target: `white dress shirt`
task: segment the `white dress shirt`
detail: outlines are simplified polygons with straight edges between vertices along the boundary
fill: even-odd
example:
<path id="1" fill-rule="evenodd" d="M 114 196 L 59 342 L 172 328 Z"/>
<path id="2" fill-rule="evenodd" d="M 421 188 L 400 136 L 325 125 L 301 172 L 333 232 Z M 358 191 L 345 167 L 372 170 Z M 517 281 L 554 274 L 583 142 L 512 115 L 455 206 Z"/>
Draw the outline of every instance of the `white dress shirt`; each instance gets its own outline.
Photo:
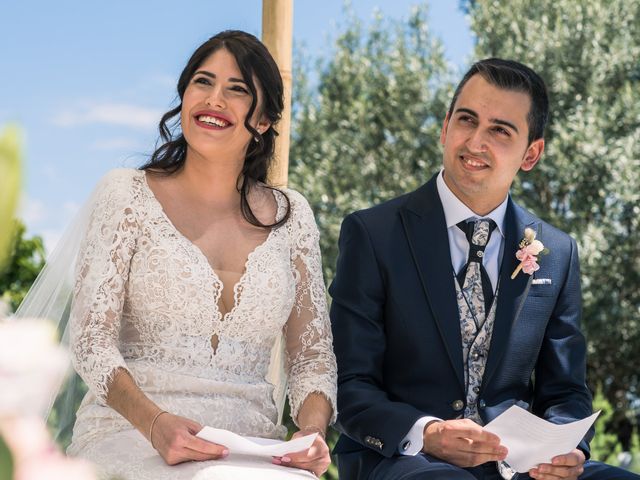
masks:
<path id="1" fill-rule="evenodd" d="M 492 233 L 488 243 L 484 250 L 483 265 L 488 275 L 495 294 L 499 276 L 499 267 L 504 247 L 504 221 L 508 200 L 508 195 L 499 206 L 485 216 L 479 216 L 457 198 L 444 181 L 444 170 L 439 173 L 436 181 L 438 194 L 443 207 L 448 237 L 452 268 L 451 275 L 452 279 L 467 263 L 469 251 L 469 244 L 465 234 L 457 225 L 460 221 L 475 220 L 482 218 L 491 218 L 496 224 L 496 228 Z M 426 425 L 432 421 L 441 419 L 430 416 L 425 416 L 418 419 L 398 446 L 398 452 L 403 455 L 414 455 L 421 451 L 423 446 L 423 432 Z"/>

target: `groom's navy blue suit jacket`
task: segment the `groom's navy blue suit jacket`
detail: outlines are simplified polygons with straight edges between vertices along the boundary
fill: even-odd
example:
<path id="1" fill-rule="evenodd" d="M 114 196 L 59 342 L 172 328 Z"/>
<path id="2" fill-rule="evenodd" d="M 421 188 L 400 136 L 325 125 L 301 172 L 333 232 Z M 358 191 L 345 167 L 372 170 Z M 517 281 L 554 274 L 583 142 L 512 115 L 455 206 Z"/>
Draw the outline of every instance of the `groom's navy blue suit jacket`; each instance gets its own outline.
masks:
<path id="1" fill-rule="evenodd" d="M 329 290 L 332 297 L 331 318 L 338 365 L 338 428 L 342 434 L 336 448 L 341 479 L 364 479 L 382 458 L 397 455 L 398 445 L 418 418 L 428 415 L 447 420 L 459 417 L 461 403 L 466 401 L 459 316 L 444 213 L 438 194 L 435 177 L 417 190 L 385 203 L 347 216 L 342 225 L 336 276 Z M 487 423 L 512 405 L 517 404 L 554 423 L 565 423 L 591 415 L 591 395 L 585 383 L 585 340 L 580 331 L 581 297 L 577 247 L 573 239 L 521 208 L 509 199 L 505 219 L 504 248 L 499 277 L 499 293 L 493 334 L 478 402 L 480 415 Z M 531 276 L 521 271 L 513 281 L 510 276 L 519 263 L 515 255 L 527 226 L 533 229 L 550 253 L 539 257 L 540 270 Z M 579 446 L 588 454 L 588 437 Z"/>

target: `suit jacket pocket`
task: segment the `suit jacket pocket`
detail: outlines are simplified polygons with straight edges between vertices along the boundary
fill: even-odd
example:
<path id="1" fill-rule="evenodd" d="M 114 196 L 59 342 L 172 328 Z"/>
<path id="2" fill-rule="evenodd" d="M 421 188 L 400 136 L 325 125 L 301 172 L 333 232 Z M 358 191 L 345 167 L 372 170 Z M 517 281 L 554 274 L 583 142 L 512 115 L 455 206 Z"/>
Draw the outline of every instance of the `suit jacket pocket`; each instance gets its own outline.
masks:
<path id="1" fill-rule="evenodd" d="M 555 286 L 550 278 L 533 278 L 531 287 L 529 291 L 529 296 L 538 297 L 547 297 L 555 295 Z"/>

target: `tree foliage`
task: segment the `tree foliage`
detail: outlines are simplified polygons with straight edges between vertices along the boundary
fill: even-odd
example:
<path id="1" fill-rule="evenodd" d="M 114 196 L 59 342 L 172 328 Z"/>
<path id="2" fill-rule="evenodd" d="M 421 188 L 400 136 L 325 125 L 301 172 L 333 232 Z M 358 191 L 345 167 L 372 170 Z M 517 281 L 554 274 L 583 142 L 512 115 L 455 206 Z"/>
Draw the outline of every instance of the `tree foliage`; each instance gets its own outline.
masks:
<path id="1" fill-rule="evenodd" d="M 36 236 L 27 239 L 24 224 L 19 221 L 15 221 L 14 235 L 6 268 L 0 274 L 0 298 L 8 304 L 10 309 L 15 311 L 44 265 L 45 259 L 45 252 L 42 237 Z"/>
<path id="2" fill-rule="evenodd" d="M 493 0 L 471 2 L 467 6 L 477 38 L 476 58 L 495 56 L 517 59 L 533 67 L 545 78 L 549 89 L 551 104 L 551 118 L 546 134 L 546 150 L 541 163 L 531 172 L 521 176 L 514 189 L 516 198 L 543 218 L 572 234 L 580 245 L 584 304 L 583 320 L 589 347 L 589 377 L 594 386 L 600 385 L 606 398 L 618 409 L 627 409 L 629 399 L 638 397 L 639 380 L 637 366 L 640 344 L 640 143 L 640 0 L 592 0 L 588 2 L 575 2 L 571 0 L 515 0 L 508 3 Z"/>
<path id="3" fill-rule="evenodd" d="M 600 389 L 598 389 L 594 397 L 593 404 L 594 410 L 600 410 L 601 412 L 596 421 L 595 426 L 597 434 L 590 443 L 591 453 L 594 458 L 612 464 L 617 462 L 617 456 L 622 452 L 623 448 L 616 434 L 610 430 L 612 430 L 611 426 L 613 425 L 616 413 L 611 404 L 604 397 Z"/>
<path id="4" fill-rule="evenodd" d="M 337 36 L 332 57 L 320 60 L 317 87 L 311 89 L 302 69 L 297 69 L 295 84 L 293 130 L 290 157 L 290 185 L 303 192 L 312 205 L 321 233 L 321 243 L 326 281 L 332 280 L 337 253 L 337 242 L 341 221 L 346 214 L 412 190 L 425 181 L 438 167 L 441 161 L 438 137 L 450 91 L 448 72 L 441 45 L 432 35 L 427 24 L 427 7 L 415 8 L 406 21 L 385 21 L 378 15 L 366 32 L 358 20 L 350 17 L 348 26 Z"/>

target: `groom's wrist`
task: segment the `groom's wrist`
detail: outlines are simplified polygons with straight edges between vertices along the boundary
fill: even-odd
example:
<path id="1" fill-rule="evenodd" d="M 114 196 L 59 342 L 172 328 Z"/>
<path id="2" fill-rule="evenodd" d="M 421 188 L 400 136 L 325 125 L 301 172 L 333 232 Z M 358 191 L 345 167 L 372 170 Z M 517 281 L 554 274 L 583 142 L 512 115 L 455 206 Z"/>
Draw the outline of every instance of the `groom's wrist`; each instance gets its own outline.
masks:
<path id="1" fill-rule="evenodd" d="M 431 422 L 440 420 L 439 418 L 430 416 L 425 416 L 418 418 L 402 440 L 400 442 L 397 450 L 400 455 L 411 456 L 415 455 L 421 451 L 423 447 L 424 429 L 427 424 Z"/>
<path id="2" fill-rule="evenodd" d="M 428 443 L 429 443 L 427 439 L 428 435 L 432 432 L 429 430 L 431 426 L 432 427 L 436 428 L 436 424 L 442 422 L 442 420 L 441 419 L 433 418 L 424 426 L 423 433 L 423 443 L 421 452 L 428 453 Z"/>

